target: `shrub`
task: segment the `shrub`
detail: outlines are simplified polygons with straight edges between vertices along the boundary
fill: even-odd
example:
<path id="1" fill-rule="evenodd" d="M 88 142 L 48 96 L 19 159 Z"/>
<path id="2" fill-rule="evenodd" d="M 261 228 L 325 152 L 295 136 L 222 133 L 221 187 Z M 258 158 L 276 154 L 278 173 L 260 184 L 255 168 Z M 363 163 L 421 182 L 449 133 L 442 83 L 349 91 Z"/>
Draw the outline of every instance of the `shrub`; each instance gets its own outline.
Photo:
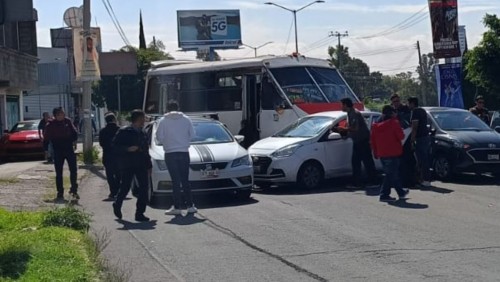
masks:
<path id="1" fill-rule="evenodd" d="M 42 225 L 45 227 L 53 226 L 54 227 L 65 227 L 80 231 L 84 231 L 87 232 L 90 227 L 91 217 L 90 215 L 76 208 L 71 206 L 66 206 L 68 207 L 54 209 L 45 213 L 43 218 Z"/>

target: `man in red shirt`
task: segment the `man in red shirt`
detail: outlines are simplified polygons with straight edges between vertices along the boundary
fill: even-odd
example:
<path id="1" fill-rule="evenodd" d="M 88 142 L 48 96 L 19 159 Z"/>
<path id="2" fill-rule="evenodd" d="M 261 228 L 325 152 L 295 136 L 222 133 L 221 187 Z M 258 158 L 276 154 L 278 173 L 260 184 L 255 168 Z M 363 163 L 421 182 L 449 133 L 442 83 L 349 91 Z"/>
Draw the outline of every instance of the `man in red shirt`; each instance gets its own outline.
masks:
<path id="1" fill-rule="evenodd" d="M 385 106 L 382 111 L 384 120 L 372 126 L 371 137 L 371 142 L 375 157 L 376 158 L 381 160 L 385 174 L 380 194 L 380 201 L 385 202 L 395 201 L 395 198 L 390 197 L 391 188 L 395 188 L 400 199 L 404 199 L 408 195 L 409 191 L 402 188 L 402 184 L 399 175 L 400 158 L 403 153 L 403 147 L 402 143 L 404 139 L 404 134 L 395 111 L 392 106 Z"/>

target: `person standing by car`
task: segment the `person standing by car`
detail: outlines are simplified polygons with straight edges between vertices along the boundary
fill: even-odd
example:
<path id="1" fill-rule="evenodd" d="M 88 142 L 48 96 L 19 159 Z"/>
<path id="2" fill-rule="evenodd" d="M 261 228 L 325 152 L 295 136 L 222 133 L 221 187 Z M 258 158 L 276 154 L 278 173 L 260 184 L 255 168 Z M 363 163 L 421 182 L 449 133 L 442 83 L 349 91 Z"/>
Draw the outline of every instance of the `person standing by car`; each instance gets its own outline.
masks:
<path id="1" fill-rule="evenodd" d="M 341 100 L 342 106 L 342 111 L 347 113 L 347 129 L 340 129 L 340 131 L 345 131 L 348 137 L 352 139 L 353 144 L 352 159 L 351 157 L 353 176 L 353 183 L 354 187 L 358 188 L 362 186 L 362 162 L 368 174 L 368 176 L 370 181 L 375 183 L 377 175 L 370 145 L 370 133 L 364 117 L 358 110 L 354 109 L 353 103 L 350 98 L 345 98 Z"/>
<path id="2" fill-rule="evenodd" d="M 469 111 L 480 118 L 482 120 L 489 126 L 490 126 L 491 120 L 490 121 L 489 111 L 485 106 L 484 108 L 485 102 L 484 97 L 480 95 L 476 97 L 476 106 L 471 108 Z"/>
<path id="3" fill-rule="evenodd" d="M 411 143 L 410 138 L 407 138 L 403 145 L 403 154 L 401 158 L 400 167 L 399 169 L 403 186 L 404 187 L 413 187 L 417 184 L 417 180 L 415 174 L 416 162 Z M 404 131 L 411 127 L 410 120 L 411 115 L 411 111 L 409 107 L 401 102 L 401 97 L 397 94 L 393 94 L 390 99 L 391 100 L 391 104 L 394 109 L 396 113 L 401 126 Z"/>
<path id="4" fill-rule="evenodd" d="M 112 113 L 108 113 L 105 117 L 106 127 L 100 130 L 99 135 L 99 143 L 103 150 L 103 156 L 102 158 L 106 173 L 107 180 L 109 187 L 110 193 L 107 200 L 114 200 L 119 190 L 120 186 L 120 179 L 119 175 L 118 162 L 112 145 L 112 141 L 119 129 L 117 122 L 116 116 Z"/>
<path id="5" fill-rule="evenodd" d="M 54 152 L 54 164 L 56 175 L 57 201 L 64 200 L 63 171 L 64 162 L 67 161 L 70 172 L 70 177 L 71 187 L 69 192 L 73 198 L 77 200 L 80 198 L 78 194 L 77 171 L 77 164 L 76 155 L 72 144 L 77 141 L 78 135 L 77 131 L 70 119 L 65 117 L 65 113 L 62 107 L 58 107 L 53 110 L 54 119 L 50 120 L 47 124 L 45 130 L 45 138 L 52 144 Z"/>
<path id="6" fill-rule="evenodd" d="M 428 188 L 431 186 L 430 157 L 431 140 L 428 125 L 427 114 L 425 110 L 419 107 L 419 103 L 418 98 L 414 97 L 408 98 L 408 104 L 411 111 L 411 124 L 412 128 L 411 137 L 411 143 L 416 154 L 417 164 L 421 177 L 421 184 L 424 188 Z"/>
<path id="7" fill-rule="evenodd" d="M 52 153 L 50 142 L 44 137 L 45 135 L 45 130 L 47 123 L 51 120 L 49 112 L 45 112 L 42 114 L 42 118 L 40 121 L 38 125 L 38 133 L 41 138 L 43 138 L 43 146 L 45 154 L 45 158 L 48 164 L 53 162 L 52 156 L 53 157 L 51 153 Z"/>
<path id="8" fill-rule="evenodd" d="M 112 145 L 115 151 L 120 175 L 120 187 L 115 201 L 113 204 L 113 209 L 115 216 L 119 219 L 123 218 L 121 210 L 123 202 L 130 190 L 134 176 L 138 184 L 137 191 L 137 196 L 135 220 L 141 222 L 148 222 L 150 219 L 144 215 L 148 201 L 148 178 L 152 167 L 151 158 L 149 154 L 149 149 L 148 138 L 143 129 L 145 122 L 146 116 L 144 112 L 140 110 L 135 110 L 131 112 L 131 125 L 122 128 L 118 130 L 113 140 Z"/>
<path id="9" fill-rule="evenodd" d="M 165 212 L 166 215 L 180 215 L 183 202 L 187 207 L 187 212 L 193 214 L 198 212 L 193 202 L 189 181 L 190 157 L 189 153 L 190 143 L 195 134 L 191 120 L 179 110 L 177 102 L 171 100 L 167 106 L 168 113 L 160 120 L 156 134 L 156 137 L 163 146 L 165 154 L 165 161 L 172 180 L 173 190 L 174 206 Z M 183 195 L 181 192 L 181 184 L 182 185 Z"/>
<path id="10" fill-rule="evenodd" d="M 395 198 L 390 197 L 391 188 L 395 188 L 398 194 L 400 199 L 405 198 L 409 192 L 403 189 L 401 180 L 399 176 L 400 158 L 403 153 L 403 147 L 402 142 L 404 139 L 404 134 L 398 119 L 395 109 L 392 106 L 388 105 L 383 108 L 382 115 L 383 113 L 382 121 L 373 125 L 372 124 L 371 139 L 372 148 L 376 158 L 381 160 L 385 174 L 380 194 L 380 201 L 384 202 L 395 201 Z"/>

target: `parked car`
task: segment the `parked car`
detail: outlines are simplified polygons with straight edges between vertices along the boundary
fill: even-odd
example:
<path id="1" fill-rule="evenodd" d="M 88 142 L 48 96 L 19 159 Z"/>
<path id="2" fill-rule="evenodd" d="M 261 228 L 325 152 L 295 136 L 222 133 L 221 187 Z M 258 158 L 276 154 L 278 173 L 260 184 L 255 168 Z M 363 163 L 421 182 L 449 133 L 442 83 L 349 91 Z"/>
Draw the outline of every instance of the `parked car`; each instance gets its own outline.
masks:
<path id="1" fill-rule="evenodd" d="M 44 158 L 43 142 L 41 137 L 38 132 L 38 128 L 39 120 L 32 120 L 28 121 L 22 121 L 15 124 L 11 130 L 4 133 L 0 140 L 0 159 L 7 160 L 17 157 L 37 157 Z"/>
<path id="2" fill-rule="evenodd" d="M 231 192 L 241 199 L 245 199 L 250 197 L 253 186 L 253 171 L 251 159 L 247 151 L 238 143 L 244 140 L 244 136 L 233 136 L 223 124 L 218 121 L 210 119 L 191 117 L 196 135 L 193 139 L 189 150 L 191 163 L 189 178 L 193 194 L 201 193 Z M 162 146 L 155 137 L 158 124 L 160 120 L 158 119 L 152 123 L 150 132 L 151 136 L 150 153 L 152 159 L 153 167 L 150 182 L 150 197 L 162 195 L 170 195 L 172 192 L 172 182 L 164 160 L 164 151 Z"/>
<path id="3" fill-rule="evenodd" d="M 345 125 L 347 118 L 346 112 L 333 111 L 314 114 L 302 118 L 270 137 L 259 141 L 252 145 L 249 150 L 254 166 L 254 175 L 256 184 L 262 187 L 267 187 L 273 184 L 285 184 L 296 183 L 307 189 L 314 189 L 320 185 L 323 179 L 349 175 L 352 173 L 351 161 L 352 149 L 352 139 L 344 138 L 339 133 L 331 133 L 331 127 L 339 125 Z M 369 126 L 380 118 L 381 114 L 374 112 L 362 112 Z M 381 168 L 380 162 L 376 161 L 377 169 Z"/>
<path id="4" fill-rule="evenodd" d="M 450 108 L 425 108 L 429 117 L 429 124 L 434 140 L 432 148 L 433 166 L 435 176 L 440 179 L 444 180 L 449 179 L 454 173 L 471 172 L 480 173 L 491 172 L 496 173 L 500 172 L 500 134 L 496 132 L 473 114 L 465 110 Z"/>

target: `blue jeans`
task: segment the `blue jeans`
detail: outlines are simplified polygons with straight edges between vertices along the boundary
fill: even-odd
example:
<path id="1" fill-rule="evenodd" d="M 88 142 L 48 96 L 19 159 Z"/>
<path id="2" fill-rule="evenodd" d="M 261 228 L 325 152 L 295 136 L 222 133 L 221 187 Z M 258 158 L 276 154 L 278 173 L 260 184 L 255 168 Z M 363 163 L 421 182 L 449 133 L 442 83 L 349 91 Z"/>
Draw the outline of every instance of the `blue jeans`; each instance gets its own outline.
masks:
<path id="1" fill-rule="evenodd" d="M 381 161 L 385 175 L 380 193 L 380 197 L 389 197 L 391 192 L 391 188 L 395 188 L 399 196 L 404 196 L 405 192 L 402 188 L 402 184 L 399 175 L 400 160 L 397 156 L 392 158 L 381 158 Z"/>
<path id="2" fill-rule="evenodd" d="M 420 171 L 422 180 L 425 181 L 431 181 L 430 163 L 430 159 L 431 137 L 421 137 L 416 139 L 415 150 L 417 160 L 417 164 Z"/>
<path id="3" fill-rule="evenodd" d="M 191 193 L 191 189 L 189 181 L 190 157 L 189 152 L 176 152 L 172 153 L 165 153 L 165 159 L 166 163 L 172 182 L 173 196 L 174 204 L 174 208 L 181 209 L 183 203 L 188 207 L 193 206 L 193 202 Z"/>

